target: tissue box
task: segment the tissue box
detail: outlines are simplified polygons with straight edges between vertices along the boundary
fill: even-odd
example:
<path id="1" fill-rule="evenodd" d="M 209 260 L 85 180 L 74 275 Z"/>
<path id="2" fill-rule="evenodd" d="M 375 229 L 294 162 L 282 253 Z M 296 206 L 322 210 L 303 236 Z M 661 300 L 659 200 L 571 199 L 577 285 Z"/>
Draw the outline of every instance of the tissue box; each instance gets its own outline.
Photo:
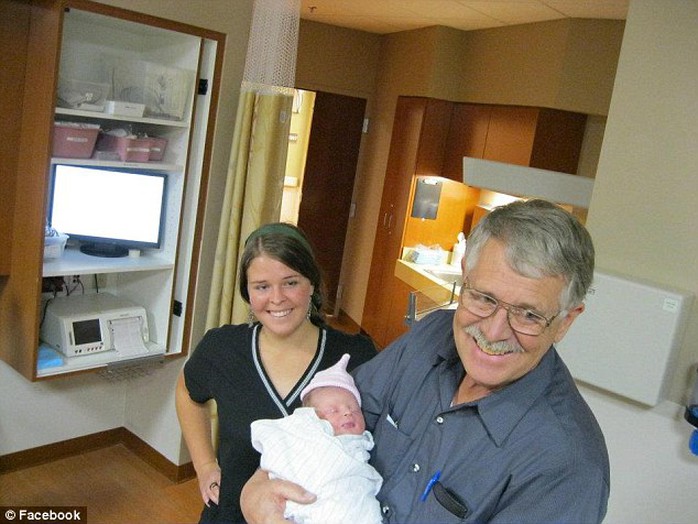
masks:
<path id="1" fill-rule="evenodd" d="M 44 259 L 53 259 L 60 258 L 63 254 L 68 239 L 68 235 L 60 234 L 56 236 L 46 236 L 44 244 Z"/>
<path id="2" fill-rule="evenodd" d="M 66 122 L 54 122 L 53 147 L 52 155 L 56 157 L 75 158 L 89 158 L 92 156 L 96 140 L 99 132 L 100 126 L 96 124 L 85 124 Z"/>
<path id="3" fill-rule="evenodd" d="M 434 249 L 417 246 L 411 253 L 413 263 L 427 265 L 438 265 L 445 264 L 449 254 L 447 251 L 440 249 Z"/>
<path id="4" fill-rule="evenodd" d="M 119 137 L 106 134 L 102 134 L 97 143 L 97 150 L 102 151 L 113 152 L 117 154 L 121 161 L 130 162 L 148 162 L 150 159 L 152 138 Z"/>

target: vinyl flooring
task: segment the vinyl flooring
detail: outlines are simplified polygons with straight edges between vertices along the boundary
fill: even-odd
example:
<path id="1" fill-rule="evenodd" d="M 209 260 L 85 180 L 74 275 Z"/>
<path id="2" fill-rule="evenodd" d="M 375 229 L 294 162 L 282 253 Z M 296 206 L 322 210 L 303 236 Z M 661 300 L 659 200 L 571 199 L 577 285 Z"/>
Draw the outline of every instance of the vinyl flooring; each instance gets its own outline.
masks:
<path id="1" fill-rule="evenodd" d="M 189 480 L 178 484 L 173 482 L 152 467 L 123 445 L 115 445 L 12 472 L 0 474 L 0 506 L 87 506 L 87 521 L 91 524 L 180 524 L 197 522 L 203 504 L 200 497 L 196 480 Z"/>

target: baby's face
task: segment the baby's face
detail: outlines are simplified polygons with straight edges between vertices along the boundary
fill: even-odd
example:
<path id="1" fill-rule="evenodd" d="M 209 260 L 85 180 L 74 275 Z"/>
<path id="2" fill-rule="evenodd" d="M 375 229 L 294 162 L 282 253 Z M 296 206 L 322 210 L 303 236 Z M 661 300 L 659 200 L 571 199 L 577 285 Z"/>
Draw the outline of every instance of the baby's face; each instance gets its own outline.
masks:
<path id="1" fill-rule="evenodd" d="M 365 423 L 361 409 L 355 397 L 348 391 L 342 388 L 336 387 L 321 387 L 310 392 L 308 401 L 308 405 L 314 408 L 319 418 L 329 421 L 333 428 L 335 435 L 349 434 L 360 435 L 365 431 Z"/>

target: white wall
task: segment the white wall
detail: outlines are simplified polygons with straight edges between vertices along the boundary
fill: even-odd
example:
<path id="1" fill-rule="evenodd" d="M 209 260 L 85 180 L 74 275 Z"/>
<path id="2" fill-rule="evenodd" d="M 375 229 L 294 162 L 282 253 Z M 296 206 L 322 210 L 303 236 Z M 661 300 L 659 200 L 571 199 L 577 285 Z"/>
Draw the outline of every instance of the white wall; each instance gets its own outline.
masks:
<path id="1" fill-rule="evenodd" d="M 0 362 L 0 437 L 0 456 L 17 451 L 124 426 L 125 401 L 124 384 L 112 384 L 95 375 L 83 375 L 67 380 L 59 380 L 31 383 L 3 362 Z"/>
<path id="2" fill-rule="evenodd" d="M 695 231 L 698 220 L 698 146 L 698 3 L 694 0 L 631 0 L 587 225 L 595 241 L 598 266 L 698 293 L 698 236 Z M 693 366 L 698 360 L 698 305 L 694 302 L 686 335 L 681 347 L 677 368 L 669 381 L 671 401 L 649 409 L 598 391 L 583 390 L 602 425 L 610 450 L 612 481 L 607 523 L 691 523 L 697 521 L 698 459 L 687 451 L 687 443 L 692 428 L 681 418 L 681 406 L 689 392 Z"/>

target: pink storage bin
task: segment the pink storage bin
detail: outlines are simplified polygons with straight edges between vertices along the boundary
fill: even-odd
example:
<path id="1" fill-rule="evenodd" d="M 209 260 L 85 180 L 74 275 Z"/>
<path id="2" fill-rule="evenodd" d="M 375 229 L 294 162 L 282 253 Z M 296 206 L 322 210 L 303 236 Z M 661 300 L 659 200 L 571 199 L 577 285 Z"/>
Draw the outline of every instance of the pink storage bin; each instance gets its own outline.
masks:
<path id="1" fill-rule="evenodd" d="M 52 154 L 54 157 L 73 158 L 89 158 L 92 156 L 100 126 L 96 124 L 82 124 L 67 122 L 55 122 L 54 126 Z"/>
<path id="2" fill-rule="evenodd" d="M 118 137 L 106 134 L 102 134 L 97 142 L 97 150 L 102 151 L 113 152 L 117 154 L 121 161 L 132 162 L 148 162 L 150 158 L 151 138 Z"/>
<path id="3" fill-rule="evenodd" d="M 167 139 L 158 137 L 150 137 L 151 142 L 149 160 L 152 161 L 160 161 L 164 158 L 165 151 L 167 144 Z"/>

